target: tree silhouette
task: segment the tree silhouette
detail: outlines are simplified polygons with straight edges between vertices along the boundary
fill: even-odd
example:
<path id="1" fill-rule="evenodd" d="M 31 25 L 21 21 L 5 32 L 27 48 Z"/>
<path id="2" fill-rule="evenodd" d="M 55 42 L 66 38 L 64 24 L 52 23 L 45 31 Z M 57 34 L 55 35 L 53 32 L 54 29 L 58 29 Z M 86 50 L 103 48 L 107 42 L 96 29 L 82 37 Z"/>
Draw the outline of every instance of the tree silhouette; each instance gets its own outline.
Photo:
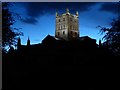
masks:
<path id="1" fill-rule="evenodd" d="M 120 1 L 116 4 L 118 7 L 118 16 L 115 20 L 114 18 L 111 23 L 110 22 L 111 28 L 108 28 L 99 26 L 97 26 L 101 28 L 100 32 L 101 30 L 101 33 L 105 33 L 104 37 L 102 38 L 106 41 L 104 41 L 104 45 L 108 47 L 108 49 L 110 49 L 115 55 L 119 55 L 120 57 Z"/>
<path id="2" fill-rule="evenodd" d="M 3 3 L 2 4 L 2 43 L 3 51 L 4 51 L 6 46 L 9 46 L 14 45 L 17 39 L 17 35 L 18 36 L 23 34 L 17 30 L 19 29 L 16 28 L 13 28 L 12 26 L 15 22 L 15 20 L 13 16 L 12 11 L 11 13 L 9 7 L 13 4 L 11 3 L 5 2 Z"/>
<path id="3" fill-rule="evenodd" d="M 98 26 L 98 27 L 102 28 L 100 29 L 102 34 L 105 33 L 104 37 L 102 38 L 106 41 L 104 41 L 104 45 L 108 47 L 108 49 L 112 50 L 115 54 L 120 55 L 120 17 L 116 19 L 113 19 L 111 23 L 110 22 L 111 28 L 109 28 Z"/>

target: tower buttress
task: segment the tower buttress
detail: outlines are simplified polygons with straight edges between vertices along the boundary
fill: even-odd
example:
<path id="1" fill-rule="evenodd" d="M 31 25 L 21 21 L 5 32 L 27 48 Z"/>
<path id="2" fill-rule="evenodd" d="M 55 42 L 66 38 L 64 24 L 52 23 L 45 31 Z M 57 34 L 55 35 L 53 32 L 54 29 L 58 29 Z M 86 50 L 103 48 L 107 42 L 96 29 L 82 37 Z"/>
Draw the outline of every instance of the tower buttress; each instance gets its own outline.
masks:
<path id="1" fill-rule="evenodd" d="M 76 16 L 80 16 L 78 14 L 78 11 L 76 11 Z"/>
<path id="2" fill-rule="evenodd" d="M 56 12 L 56 18 L 58 16 L 58 12 Z"/>
<path id="3" fill-rule="evenodd" d="M 69 9 L 67 7 L 66 9 L 66 13 L 68 14 L 69 13 Z"/>

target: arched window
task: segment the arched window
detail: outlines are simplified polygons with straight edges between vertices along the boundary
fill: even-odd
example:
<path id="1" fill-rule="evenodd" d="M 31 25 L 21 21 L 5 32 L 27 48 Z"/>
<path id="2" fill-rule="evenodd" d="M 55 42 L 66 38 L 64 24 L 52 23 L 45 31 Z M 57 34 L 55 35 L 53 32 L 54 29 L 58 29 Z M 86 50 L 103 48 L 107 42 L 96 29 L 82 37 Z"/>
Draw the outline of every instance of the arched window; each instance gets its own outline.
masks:
<path id="1" fill-rule="evenodd" d="M 65 18 L 63 18 L 63 21 L 65 21 Z"/>
<path id="2" fill-rule="evenodd" d="M 60 19 L 57 21 L 60 22 Z"/>
<path id="3" fill-rule="evenodd" d="M 65 31 L 63 31 L 63 36 L 65 33 Z"/>
<path id="4" fill-rule="evenodd" d="M 58 37 L 60 34 L 60 32 L 58 32 Z"/>
<path id="5" fill-rule="evenodd" d="M 75 36 L 77 36 L 77 32 L 75 32 Z"/>
<path id="6" fill-rule="evenodd" d="M 65 24 L 64 27 L 65 29 Z"/>

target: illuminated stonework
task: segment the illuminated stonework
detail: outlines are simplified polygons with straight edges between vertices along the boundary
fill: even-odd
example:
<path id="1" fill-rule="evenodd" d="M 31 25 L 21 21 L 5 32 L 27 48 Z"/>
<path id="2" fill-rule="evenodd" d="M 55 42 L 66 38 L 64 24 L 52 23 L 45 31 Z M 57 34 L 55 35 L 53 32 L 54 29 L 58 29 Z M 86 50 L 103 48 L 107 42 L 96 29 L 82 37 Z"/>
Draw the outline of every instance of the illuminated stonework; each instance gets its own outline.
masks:
<path id="1" fill-rule="evenodd" d="M 56 24 L 55 37 L 60 38 L 66 40 L 76 39 L 79 38 L 79 25 L 78 16 L 78 12 L 76 12 L 76 15 L 72 15 L 71 12 L 70 14 L 68 9 L 66 9 L 66 13 L 62 14 L 63 15 L 58 15 L 57 11 L 56 14 Z"/>

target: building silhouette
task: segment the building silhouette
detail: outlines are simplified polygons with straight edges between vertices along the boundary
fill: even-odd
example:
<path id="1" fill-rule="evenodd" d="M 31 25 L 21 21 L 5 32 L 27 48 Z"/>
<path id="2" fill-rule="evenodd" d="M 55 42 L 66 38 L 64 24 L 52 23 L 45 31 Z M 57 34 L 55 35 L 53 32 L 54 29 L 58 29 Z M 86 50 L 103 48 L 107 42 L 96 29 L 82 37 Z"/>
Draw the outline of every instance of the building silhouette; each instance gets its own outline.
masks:
<path id="1" fill-rule="evenodd" d="M 21 40 L 19 37 L 18 40 L 17 48 L 23 49 L 23 48 L 27 47 L 31 48 L 29 47 L 37 47 L 42 45 L 44 48 L 48 48 L 49 46 L 49 48 L 53 47 L 54 48 L 63 47 L 65 48 L 69 46 L 72 48 L 73 47 L 71 43 L 75 43 L 76 44 L 75 46 L 79 48 L 82 47 L 87 46 L 85 47 L 90 47 L 91 45 L 96 47 L 97 43 L 96 45 L 96 40 L 91 38 L 87 36 L 80 37 L 79 23 L 79 19 L 78 19 L 79 17 L 78 12 L 77 10 L 75 15 L 74 15 L 70 13 L 68 8 L 67 7 L 66 11 L 67 12 L 60 15 L 59 15 L 57 11 L 56 13 L 56 22 L 55 29 L 56 27 L 55 32 L 55 36 L 48 35 L 44 38 L 40 44 L 38 44 L 30 45 L 30 40 L 28 36 L 27 44 L 25 45 L 21 45 Z M 68 46 L 68 42 L 70 42 L 69 44 Z"/>

